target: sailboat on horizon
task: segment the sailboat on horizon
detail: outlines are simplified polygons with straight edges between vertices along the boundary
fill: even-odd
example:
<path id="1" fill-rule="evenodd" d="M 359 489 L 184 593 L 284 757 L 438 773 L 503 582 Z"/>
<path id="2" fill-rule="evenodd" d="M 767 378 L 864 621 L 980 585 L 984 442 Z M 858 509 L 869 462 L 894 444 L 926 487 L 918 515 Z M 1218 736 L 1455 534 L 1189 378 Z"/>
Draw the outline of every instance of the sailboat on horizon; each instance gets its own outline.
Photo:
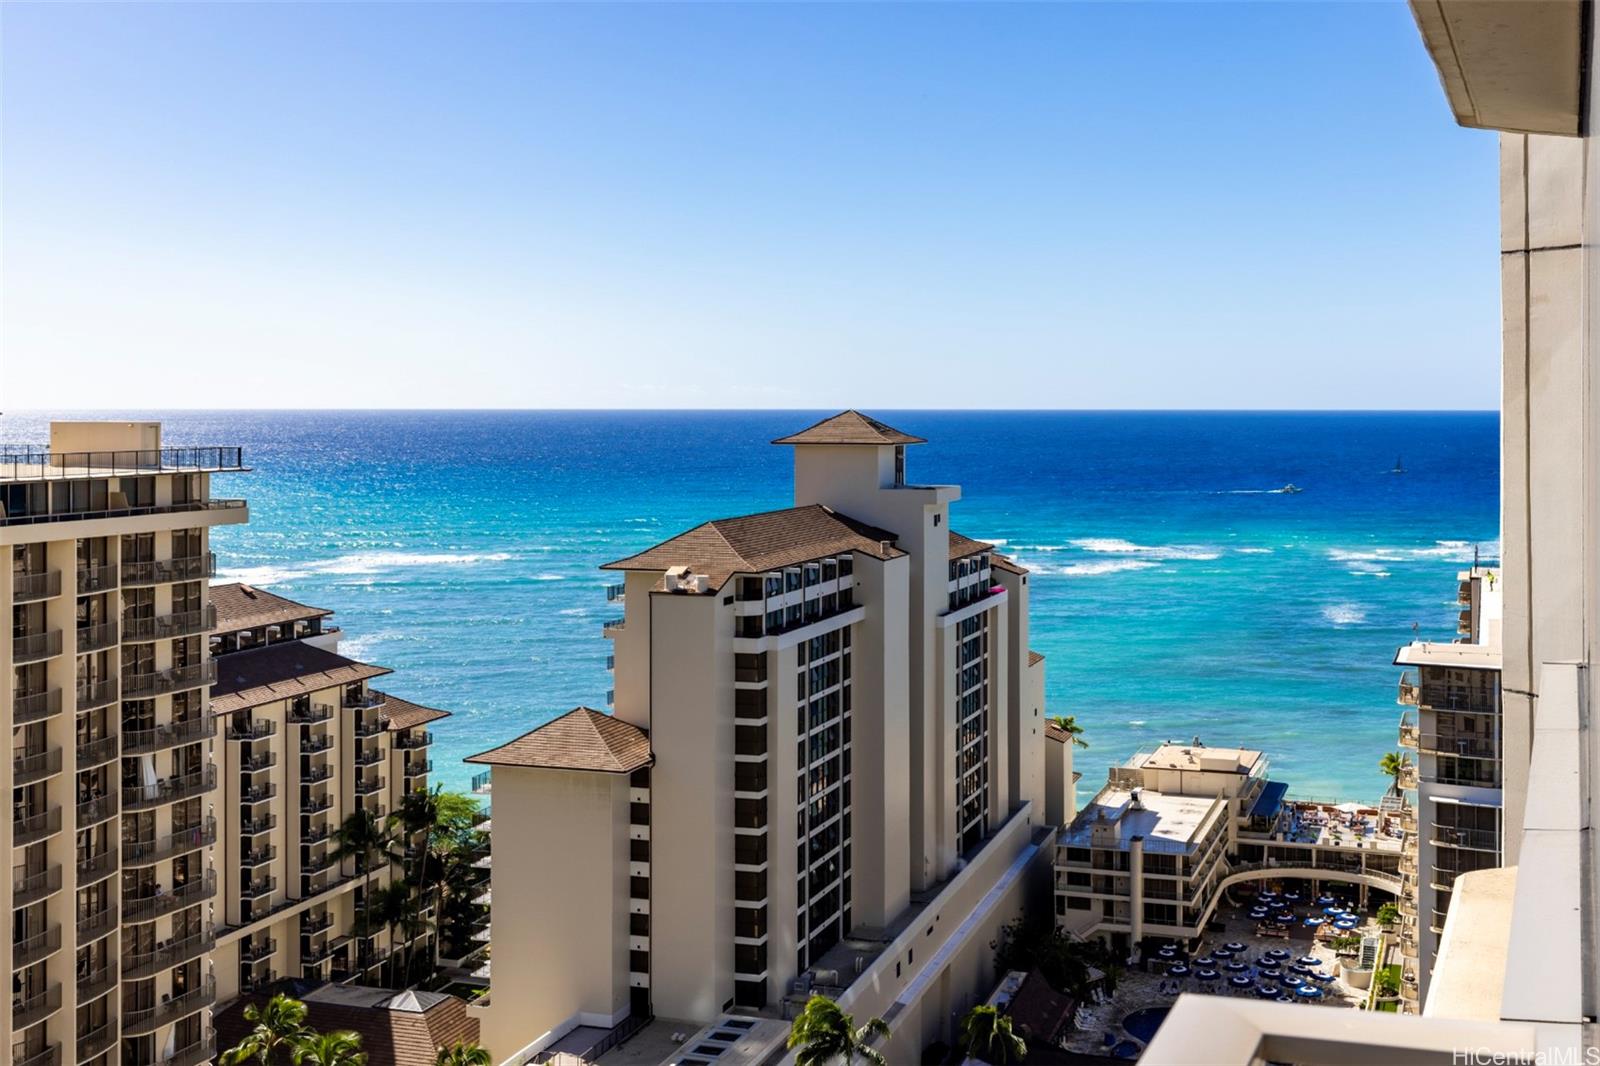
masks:
<path id="1" fill-rule="evenodd" d="M 1392 475 L 1402 475 L 1406 473 L 1401 457 L 1397 456 L 1394 466 L 1388 473 Z"/>

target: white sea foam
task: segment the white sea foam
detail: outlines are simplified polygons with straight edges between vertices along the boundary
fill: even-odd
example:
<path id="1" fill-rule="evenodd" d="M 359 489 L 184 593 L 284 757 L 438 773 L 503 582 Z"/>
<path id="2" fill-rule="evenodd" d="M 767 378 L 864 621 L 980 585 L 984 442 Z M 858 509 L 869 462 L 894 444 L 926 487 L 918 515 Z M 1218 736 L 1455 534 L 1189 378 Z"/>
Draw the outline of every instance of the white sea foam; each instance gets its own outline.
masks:
<path id="1" fill-rule="evenodd" d="M 1234 550 L 1241 554 L 1273 554 L 1275 549 L 1264 547 L 1241 547 Z"/>
<path id="2" fill-rule="evenodd" d="M 1322 609 L 1321 614 L 1324 619 L 1334 626 L 1346 626 L 1362 623 L 1366 618 L 1366 609 L 1357 604 L 1347 603 L 1328 605 Z"/>
<path id="3" fill-rule="evenodd" d="M 224 581 L 234 581 L 257 586 L 267 586 L 288 582 L 309 576 L 309 571 L 265 565 L 253 567 L 225 568 L 218 571 L 218 579 Z"/>
<path id="4" fill-rule="evenodd" d="M 1142 719 L 1134 719 L 1127 722 L 1129 726 L 1137 728 L 1142 728 L 1147 725 L 1147 721 Z"/>
<path id="5" fill-rule="evenodd" d="M 348 554 L 335 559 L 306 564 L 314 572 L 338 574 L 366 574 L 395 569 L 475 564 L 508 561 L 513 557 L 508 553 L 435 553 L 370 552 Z"/>
<path id="6" fill-rule="evenodd" d="M 1365 549 L 1330 549 L 1327 556 L 1334 561 L 1349 563 L 1364 562 L 1378 562 L 1389 563 L 1439 560 L 1457 563 L 1471 563 L 1476 555 L 1480 561 L 1492 561 L 1498 559 L 1500 546 L 1497 541 L 1477 545 L 1465 540 L 1440 540 L 1428 547 L 1377 547 Z"/>
<path id="7" fill-rule="evenodd" d="M 1133 555 L 1148 559 L 1208 561 L 1220 558 L 1220 551 L 1210 547 L 1193 545 L 1173 545 L 1153 546 L 1141 545 L 1119 538 L 1084 538 L 1072 540 L 1072 545 L 1086 552 L 1101 554 Z"/>
<path id="8" fill-rule="evenodd" d="M 540 581 L 557 581 L 566 580 L 565 575 L 552 573 L 542 573 L 535 576 L 533 580 Z"/>
<path id="9" fill-rule="evenodd" d="M 1044 571 L 1064 576 L 1083 577 L 1154 568 L 1160 565 L 1154 561 L 1136 559 L 1132 560 L 1112 560 L 1071 564 L 1052 571 Z"/>

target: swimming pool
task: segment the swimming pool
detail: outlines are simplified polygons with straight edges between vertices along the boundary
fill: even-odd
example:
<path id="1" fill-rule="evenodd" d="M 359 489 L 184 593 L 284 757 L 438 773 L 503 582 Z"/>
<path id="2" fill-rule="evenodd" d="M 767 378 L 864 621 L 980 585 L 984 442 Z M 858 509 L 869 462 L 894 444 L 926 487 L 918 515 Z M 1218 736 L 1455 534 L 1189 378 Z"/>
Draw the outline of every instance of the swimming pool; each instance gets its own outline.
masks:
<path id="1" fill-rule="evenodd" d="M 1170 1007 L 1151 1007 L 1132 1012 L 1123 1018 L 1122 1025 L 1127 1032 L 1147 1045 L 1170 1012 Z"/>

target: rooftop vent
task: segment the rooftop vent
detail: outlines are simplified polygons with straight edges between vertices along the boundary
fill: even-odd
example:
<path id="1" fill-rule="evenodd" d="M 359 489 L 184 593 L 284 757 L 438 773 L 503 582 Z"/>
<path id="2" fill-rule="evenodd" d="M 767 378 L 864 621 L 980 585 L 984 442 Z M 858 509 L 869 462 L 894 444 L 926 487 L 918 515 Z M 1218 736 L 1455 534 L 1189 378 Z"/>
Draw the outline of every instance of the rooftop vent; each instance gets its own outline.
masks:
<path id="1" fill-rule="evenodd" d="M 1145 809 L 1142 802 L 1142 788 L 1133 788 L 1130 793 L 1130 798 L 1128 806 L 1129 810 L 1137 811 Z"/>

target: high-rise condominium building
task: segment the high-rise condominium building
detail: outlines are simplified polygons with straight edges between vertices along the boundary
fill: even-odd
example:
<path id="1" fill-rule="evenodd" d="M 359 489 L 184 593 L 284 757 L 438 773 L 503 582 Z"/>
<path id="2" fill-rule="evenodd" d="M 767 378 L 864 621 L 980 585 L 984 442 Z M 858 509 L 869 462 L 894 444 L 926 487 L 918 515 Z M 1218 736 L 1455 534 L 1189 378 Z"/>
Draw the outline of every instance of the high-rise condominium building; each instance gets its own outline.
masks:
<path id="1" fill-rule="evenodd" d="M 1502 598 L 1497 572 L 1476 567 L 1458 576 L 1459 640 L 1452 642 L 1413 642 L 1399 649 L 1395 662 L 1408 668 L 1400 681 L 1399 702 L 1409 708 L 1402 714 L 1398 739 L 1402 748 L 1415 753 L 1398 782 L 1415 799 L 1403 814 L 1406 830 L 1399 942 L 1403 957 L 1402 1006 L 1413 1013 L 1425 999 L 1458 875 L 1501 865 L 1503 761 L 1500 689 Z"/>
<path id="2" fill-rule="evenodd" d="M 1019 912 L 1029 869 L 1047 879 L 1049 822 L 1070 813 L 1070 740 L 1043 717 L 1043 658 L 1028 651 L 1028 573 L 994 550 L 949 528 L 959 488 L 908 481 L 905 453 L 921 440 L 849 411 L 774 443 L 794 448 L 794 507 L 708 522 L 604 568 L 620 574 L 624 615 L 604 627 L 614 644 L 614 715 L 581 707 L 470 761 L 492 767 L 495 804 L 492 996 L 484 1018 L 484 1038 L 499 1059 L 550 1044 L 578 1025 L 610 1029 L 653 1016 L 707 1023 L 734 1011 L 724 1032 L 755 1032 L 753 1018 L 781 1015 L 814 988 L 861 1012 L 917 1011 L 898 1049 L 918 1053 L 991 969 L 993 930 Z"/>
<path id="3" fill-rule="evenodd" d="M 14 933 L 12 995 L 4 1015 L 14 1062 L 23 1066 L 197 1064 L 214 1058 L 213 1009 L 278 976 L 318 979 L 381 975 L 396 949 L 384 931 L 362 940 L 358 908 L 366 883 L 354 860 L 332 861 L 328 839 L 341 818 L 358 808 L 393 809 L 404 791 L 426 783 L 428 722 L 444 714 L 382 695 L 366 683 L 387 670 L 340 657 L 325 612 L 239 585 L 211 587 L 210 527 L 247 520 L 245 501 L 212 497 L 211 474 L 245 470 L 239 448 L 166 448 L 154 423 L 54 423 L 48 448 L 0 454 L 0 537 L 13 563 L 0 571 L 0 599 L 13 605 L 13 640 L 0 647 L 4 715 L 12 737 L 11 906 Z M 375 885 L 394 875 L 374 870 Z"/>

